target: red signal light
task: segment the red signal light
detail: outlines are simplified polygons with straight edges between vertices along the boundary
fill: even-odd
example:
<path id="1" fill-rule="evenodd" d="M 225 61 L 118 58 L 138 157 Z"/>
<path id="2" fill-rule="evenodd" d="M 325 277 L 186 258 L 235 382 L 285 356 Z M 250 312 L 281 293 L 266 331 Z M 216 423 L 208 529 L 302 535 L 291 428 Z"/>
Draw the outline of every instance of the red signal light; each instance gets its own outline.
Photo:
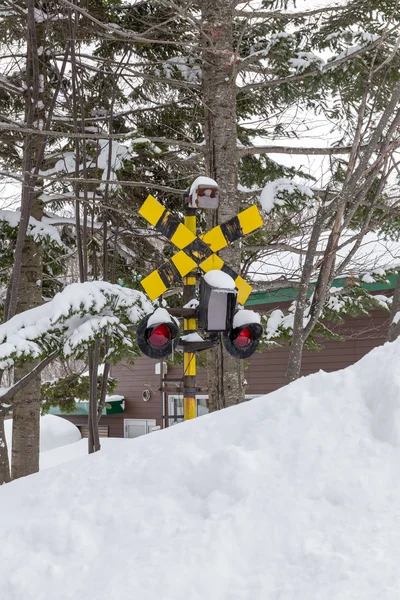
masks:
<path id="1" fill-rule="evenodd" d="M 136 339 L 140 350 L 147 356 L 153 359 L 160 359 L 171 355 L 177 346 L 179 339 L 179 328 L 174 319 L 173 321 L 165 309 L 156 309 L 162 313 L 156 314 L 156 310 L 152 315 L 148 315 L 139 322 L 137 329 L 137 335 Z M 158 316 L 160 320 L 156 320 Z M 151 318 L 150 325 L 148 323 Z"/>
<path id="2" fill-rule="evenodd" d="M 261 324 L 254 322 L 250 322 L 224 332 L 223 337 L 223 341 L 225 348 L 230 355 L 240 359 L 245 359 L 251 356 L 256 350 L 263 332 Z"/>
<path id="3" fill-rule="evenodd" d="M 249 346 L 253 339 L 252 333 L 248 327 L 246 327 L 240 331 L 238 335 L 233 341 L 233 342 L 237 347 L 242 348 Z"/>
<path id="4" fill-rule="evenodd" d="M 170 328 L 165 324 L 159 324 L 150 331 L 148 337 L 148 343 L 152 346 L 156 348 L 160 348 L 164 346 L 170 342 L 172 337 Z"/>

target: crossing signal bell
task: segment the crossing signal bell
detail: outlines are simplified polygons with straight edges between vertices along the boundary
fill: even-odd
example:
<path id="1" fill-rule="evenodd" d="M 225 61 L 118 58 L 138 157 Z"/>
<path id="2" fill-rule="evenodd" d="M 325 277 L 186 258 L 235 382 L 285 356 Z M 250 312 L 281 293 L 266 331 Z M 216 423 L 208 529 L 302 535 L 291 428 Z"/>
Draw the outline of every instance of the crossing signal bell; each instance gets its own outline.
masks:
<path id="1" fill-rule="evenodd" d="M 139 324 L 137 330 L 137 342 L 140 349 L 146 356 L 155 359 L 160 359 L 172 354 L 178 343 L 179 339 L 179 329 L 177 325 L 171 318 L 169 314 L 165 309 L 159 308 L 151 315 L 146 316 Z"/>
<path id="2" fill-rule="evenodd" d="M 218 208 L 219 200 L 219 186 L 213 179 L 206 177 L 200 175 L 193 183 L 190 189 L 188 197 L 188 206 L 191 208 L 207 210 L 215 210 Z"/>

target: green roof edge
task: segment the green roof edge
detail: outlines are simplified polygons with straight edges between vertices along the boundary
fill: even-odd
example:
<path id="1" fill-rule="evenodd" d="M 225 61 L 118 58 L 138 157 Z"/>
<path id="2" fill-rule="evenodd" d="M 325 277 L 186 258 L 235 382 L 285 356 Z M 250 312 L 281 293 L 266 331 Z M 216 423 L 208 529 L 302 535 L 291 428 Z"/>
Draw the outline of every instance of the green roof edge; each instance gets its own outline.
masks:
<path id="1" fill-rule="evenodd" d="M 297 288 L 293 287 L 283 287 L 275 290 L 260 290 L 252 292 L 245 306 L 252 306 L 262 304 L 267 304 L 279 302 L 286 302 L 293 301 L 297 295 Z M 378 291 L 382 291 L 395 288 L 399 274 L 391 274 L 386 277 L 389 283 L 381 282 L 381 281 L 374 283 L 362 283 L 362 287 L 367 290 L 373 292 Z M 344 287 L 349 277 L 347 276 L 336 278 L 332 283 L 332 287 Z"/>

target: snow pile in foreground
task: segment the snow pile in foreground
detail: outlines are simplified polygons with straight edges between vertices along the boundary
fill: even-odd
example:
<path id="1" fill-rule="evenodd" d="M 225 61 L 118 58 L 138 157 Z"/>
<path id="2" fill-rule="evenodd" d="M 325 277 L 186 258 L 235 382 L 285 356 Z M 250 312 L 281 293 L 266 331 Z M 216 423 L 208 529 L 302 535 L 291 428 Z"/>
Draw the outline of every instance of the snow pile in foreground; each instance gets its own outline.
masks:
<path id="1" fill-rule="evenodd" d="M 47 451 L 40 454 L 40 470 L 42 470 L 57 466 L 76 459 L 86 460 L 88 453 L 88 438 L 81 438 L 80 440 L 72 444 L 70 444 Z M 101 438 L 101 451 L 103 454 L 108 453 L 109 450 L 114 451 L 119 445 L 122 449 L 125 443 L 129 443 L 129 440 L 125 438 Z"/>
<path id="2" fill-rule="evenodd" d="M 60 417 L 53 415 L 46 415 L 41 417 L 40 422 L 40 451 L 41 453 L 49 451 L 59 447 L 74 443 L 82 439 L 79 429 L 72 423 Z M 5 422 L 5 430 L 8 449 L 11 451 L 12 441 L 12 419 L 7 419 Z"/>
<path id="3" fill-rule="evenodd" d="M 1 535 L 0 597 L 9 600 L 43 600 L 136 598 L 142 600 L 398 600 L 400 596 L 399 560 L 400 556 L 400 340 L 373 351 L 353 367 L 331 374 L 319 373 L 303 379 L 279 391 L 228 410 L 108 448 L 107 452 L 64 464 L 0 488 L 0 527 Z"/>

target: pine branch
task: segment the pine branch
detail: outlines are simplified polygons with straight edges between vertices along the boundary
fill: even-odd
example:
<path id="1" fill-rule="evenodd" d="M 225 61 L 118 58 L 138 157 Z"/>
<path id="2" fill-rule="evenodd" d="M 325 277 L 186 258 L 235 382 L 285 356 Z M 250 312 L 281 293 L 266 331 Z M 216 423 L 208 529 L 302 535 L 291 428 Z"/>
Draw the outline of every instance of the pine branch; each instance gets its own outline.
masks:
<path id="1" fill-rule="evenodd" d="M 85 9 L 67 0 L 60 0 L 60 3 L 79 13 L 84 17 L 104 31 L 108 33 L 108 39 L 116 40 L 121 38 L 141 43 L 162 45 L 163 46 L 186 46 L 188 43 L 147 38 L 135 33 L 129 31 L 120 27 L 113 27 L 113 24 L 109 24 L 101 22 Z"/>
<path id="2" fill-rule="evenodd" d="M 332 61 L 320 67 L 302 73 L 255 83 L 245 85 L 241 87 L 238 86 L 238 92 L 246 92 L 250 90 L 274 86 L 284 84 L 288 84 L 311 77 L 319 76 L 329 71 L 362 55 L 366 52 L 375 49 L 382 43 L 383 37 L 381 36 L 372 42 L 347 55 Z M 248 64 L 254 60 L 256 61 L 267 58 L 261 54 L 255 57 L 251 56 L 244 58 L 241 62 L 241 66 L 245 67 Z"/>
<path id="3" fill-rule="evenodd" d="M 248 11 L 240 9 L 235 11 L 236 16 L 246 18 L 249 20 L 255 19 L 276 20 L 283 20 L 287 21 L 307 18 L 312 16 L 328 14 L 334 12 L 341 12 L 350 9 L 354 9 L 354 5 L 362 5 L 362 2 L 352 2 L 351 4 L 347 4 L 343 6 L 337 6 L 339 5 L 325 7 L 311 10 L 292 12 L 273 11 L 255 10 Z"/>
<path id="4" fill-rule="evenodd" d="M 59 351 L 55 351 L 49 355 L 38 364 L 26 375 L 7 390 L 4 394 L 0 394 L 0 405 L 6 402 L 14 397 L 18 392 L 22 390 L 43 371 L 44 368 L 57 358 Z M 16 403 L 10 406 L 0 408 L 0 415 L 8 414 L 8 411 L 16 405 Z"/>

